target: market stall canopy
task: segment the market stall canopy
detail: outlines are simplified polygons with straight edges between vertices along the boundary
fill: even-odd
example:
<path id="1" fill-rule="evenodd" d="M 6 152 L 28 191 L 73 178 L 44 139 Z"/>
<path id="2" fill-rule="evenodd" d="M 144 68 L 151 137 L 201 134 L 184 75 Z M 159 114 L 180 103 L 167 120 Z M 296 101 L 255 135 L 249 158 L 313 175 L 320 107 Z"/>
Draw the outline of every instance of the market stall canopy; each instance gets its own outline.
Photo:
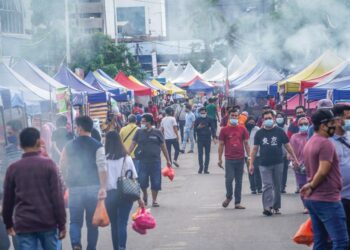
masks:
<path id="1" fill-rule="evenodd" d="M 295 75 L 278 83 L 279 87 L 283 89 L 285 93 L 292 92 L 299 92 L 302 79 L 303 80 L 308 80 L 316 78 L 332 70 L 344 61 L 344 60 L 328 51 L 327 51 L 307 67 Z"/>
<path id="2" fill-rule="evenodd" d="M 311 88 L 318 84 L 320 82 L 329 77 L 334 71 L 329 71 L 321 76 L 310 80 L 302 80 L 301 83 L 300 88 L 300 92 L 302 92 L 303 93 L 306 89 Z"/>
<path id="3" fill-rule="evenodd" d="M 300 100 L 304 100 L 304 94 L 297 94 L 287 100 L 287 102 L 286 106 L 288 111 L 293 111 L 294 113 L 295 108 L 300 105 Z M 308 108 L 312 109 L 316 109 L 317 107 L 317 101 L 313 101 L 308 104 Z"/>
<path id="4" fill-rule="evenodd" d="M 329 75 L 325 78 L 321 80 L 318 84 L 314 86 L 315 88 L 334 89 L 341 89 L 341 88 L 349 86 L 350 82 L 350 61 L 345 61 L 338 67 Z"/>
<path id="5" fill-rule="evenodd" d="M 255 66 L 256 68 L 257 63 L 256 59 L 251 55 L 249 54 L 248 56 L 242 65 L 235 71 L 231 74 L 229 76 L 229 80 L 232 81 L 233 81 L 237 79 L 241 76 L 246 74 L 246 73 L 251 71 Z"/>
<path id="6" fill-rule="evenodd" d="M 261 64 L 256 64 L 255 66 L 248 71 L 247 71 L 235 79 L 236 80 L 230 81 L 230 86 L 239 86 L 244 83 L 248 80 L 252 78 L 253 79 L 263 72 L 264 66 Z"/>
<path id="7" fill-rule="evenodd" d="M 233 89 L 235 91 L 249 91 L 253 92 L 264 91 L 268 91 L 269 86 L 274 84 L 280 80 L 282 79 L 282 75 L 276 70 L 268 66 L 264 66 L 262 70 Z"/>
<path id="8" fill-rule="evenodd" d="M 237 71 L 242 64 L 242 62 L 238 56 L 236 54 L 232 59 L 228 65 L 227 70 L 228 68 L 228 74 L 229 76 L 233 74 L 236 70 Z"/>
<path id="9" fill-rule="evenodd" d="M 205 81 L 200 79 L 197 79 L 189 86 L 187 90 L 191 92 L 209 92 L 213 91 L 214 87 L 213 85 L 208 82 Z"/>
<path id="10" fill-rule="evenodd" d="M 216 61 L 206 72 L 202 74 L 203 79 L 207 81 L 213 81 L 211 82 L 220 81 L 225 81 L 227 76 L 227 69 L 219 62 L 221 61 Z"/>
<path id="11" fill-rule="evenodd" d="M 3 63 L 0 63 L 0 87 L 10 90 L 11 93 L 18 96 L 27 104 L 35 104 L 42 101 L 48 101 L 55 96 L 50 96 L 50 92 L 43 89 L 39 88 L 27 80 L 12 69 Z"/>
<path id="12" fill-rule="evenodd" d="M 167 78 L 171 76 L 176 72 L 177 68 L 173 62 L 172 59 L 167 66 L 159 76 L 160 78 L 164 78 L 169 79 Z"/>
<path id="13" fill-rule="evenodd" d="M 150 82 L 151 85 L 155 87 L 160 91 L 168 91 L 168 90 L 165 86 L 155 79 L 152 79 Z"/>
<path id="14" fill-rule="evenodd" d="M 69 68 L 63 65 L 62 65 L 57 73 L 54 77 L 55 79 L 67 87 L 69 87 L 74 90 L 78 92 L 85 92 L 89 94 L 93 94 L 102 93 L 102 91 L 98 89 L 93 87 L 73 73 Z"/>
<path id="15" fill-rule="evenodd" d="M 177 79 L 172 80 L 172 83 L 179 84 L 187 83 L 188 82 L 197 76 L 201 77 L 202 78 L 201 74 L 193 67 L 191 63 L 188 63 L 185 69 L 181 75 L 176 78 Z"/>
<path id="16" fill-rule="evenodd" d="M 165 80 L 170 81 L 171 81 L 175 79 L 180 76 L 183 72 L 184 70 L 182 66 L 180 65 L 178 65 L 175 72 L 173 74 L 169 74 L 168 78 Z"/>
<path id="17" fill-rule="evenodd" d="M 11 68 L 26 79 L 34 85 L 42 89 L 49 91 L 55 90 L 56 88 L 60 88 L 65 87 L 64 85 L 60 83 L 50 76 L 44 72 L 35 65 L 31 63 L 24 59 L 22 59 Z"/>
<path id="18" fill-rule="evenodd" d="M 185 95 L 186 93 L 186 91 L 178 87 L 172 83 L 170 82 L 169 82 L 165 84 L 165 86 L 168 90 L 168 92 L 166 93 L 171 94 L 181 94 Z"/>
<path id="19" fill-rule="evenodd" d="M 189 81 L 185 83 L 180 86 L 182 88 L 187 88 L 192 85 L 195 81 L 200 80 L 204 80 L 199 76 L 195 76 L 194 78 Z"/>
<path id="20" fill-rule="evenodd" d="M 152 94 L 152 89 L 144 86 L 142 86 L 130 80 L 124 73 L 125 72 L 120 71 L 115 78 L 115 82 L 116 81 L 123 86 L 128 89 L 134 91 L 135 96 L 151 96 Z"/>

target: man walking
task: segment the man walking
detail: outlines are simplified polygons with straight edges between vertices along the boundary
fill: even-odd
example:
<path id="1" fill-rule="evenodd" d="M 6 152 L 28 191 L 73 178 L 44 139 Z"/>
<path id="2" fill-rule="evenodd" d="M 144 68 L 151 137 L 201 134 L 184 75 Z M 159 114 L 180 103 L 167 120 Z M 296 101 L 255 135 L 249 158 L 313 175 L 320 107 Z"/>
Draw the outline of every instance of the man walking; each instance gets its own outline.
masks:
<path id="1" fill-rule="evenodd" d="M 281 202 L 281 181 L 283 170 L 283 154 L 282 147 L 284 146 L 287 151 L 291 156 L 295 164 L 298 164 L 298 161 L 293 150 L 289 144 L 289 140 L 285 132 L 279 127 L 275 125 L 275 114 L 271 111 L 265 111 L 262 116 L 263 120 L 263 126 L 256 134 L 254 138 L 254 146 L 251 153 L 250 167 L 249 168 L 250 173 L 254 173 L 254 163 L 257 152 L 260 148 L 260 165 L 259 167 L 262 179 L 263 187 L 263 193 L 262 197 L 263 207 L 263 214 L 270 217 L 273 213 L 280 214 Z"/>
<path id="2" fill-rule="evenodd" d="M 93 120 L 87 116 L 81 116 L 76 118 L 76 132 L 79 136 L 64 147 L 60 164 L 69 190 L 70 233 L 72 249 L 77 250 L 82 250 L 81 235 L 81 229 L 83 224 L 84 212 L 85 214 L 87 229 L 87 250 L 96 250 L 98 235 L 98 228 L 91 223 L 98 199 L 106 199 L 106 190 L 107 172 L 105 154 L 104 148 L 101 143 L 91 137 L 91 132 L 93 128 Z"/>
<path id="3" fill-rule="evenodd" d="M 198 173 L 202 175 L 203 169 L 205 174 L 209 174 L 208 168 L 209 166 L 210 159 L 211 137 L 214 139 L 214 143 L 216 143 L 215 125 L 214 124 L 212 120 L 208 117 L 207 118 L 207 113 L 206 108 L 203 107 L 199 109 L 199 117 L 195 120 L 194 127 L 194 132 L 197 138 L 198 154 L 199 168 Z M 203 163 L 203 148 L 205 152 L 205 160 L 203 165 Z"/>
<path id="4" fill-rule="evenodd" d="M 209 116 L 210 120 L 211 118 L 214 125 L 215 130 L 215 134 L 217 130 L 217 125 L 218 121 L 220 124 L 220 120 L 219 115 L 217 111 L 217 107 L 215 103 L 215 99 L 213 98 L 209 98 L 209 103 L 206 107 L 208 118 Z"/>
<path id="5" fill-rule="evenodd" d="M 52 157 L 54 161 L 58 164 L 61 156 L 62 151 L 64 147 L 68 142 L 74 138 L 73 133 L 67 131 L 67 117 L 62 115 L 61 115 L 57 118 L 56 123 L 56 130 L 53 131 L 52 136 Z"/>
<path id="6" fill-rule="evenodd" d="M 120 134 L 121 140 L 125 148 L 125 149 L 129 149 L 132 143 L 133 138 L 139 128 L 138 127 L 136 124 L 136 116 L 132 114 L 128 116 L 128 125 L 124 126 L 126 127 L 121 128 Z M 139 173 L 139 161 L 135 156 L 134 151 L 129 155 L 132 157 L 137 173 Z"/>
<path id="7" fill-rule="evenodd" d="M 177 123 L 175 118 L 174 117 L 174 111 L 171 107 L 167 107 L 165 111 L 167 116 L 163 118 L 161 122 L 161 130 L 164 135 L 165 139 L 165 142 L 170 160 L 176 167 L 180 167 L 179 166 L 178 162 L 177 162 L 180 150 L 179 145 L 179 139 Z M 172 161 L 172 157 L 171 150 L 172 147 L 174 147 L 175 153 L 174 157 L 174 161 Z"/>
<path id="8" fill-rule="evenodd" d="M 194 147 L 194 129 L 195 115 L 193 114 L 191 105 L 187 104 L 186 107 L 185 111 L 186 113 L 184 131 L 184 138 L 182 143 L 182 147 L 180 151 L 181 153 L 185 153 L 186 145 L 188 140 L 190 141 L 191 145 L 191 147 L 188 153 L 193 153 Z"/>
<path id="9" fill-rule="evenodd" d="M 157 200 L 158 193 L 161 189 L 161 159 L 160 155 L 161 151 L 162 151 L 169 167 L 171 164 L 166 147 L 163 135 L 160 130 L 153 128 L 152 125 L 154 122 L 152 114 L 143 114 L 141 124 L 141 129 L 137 131 L 133 139 L 133 141 L 128 151 L 129 155 L 135 148 L 138 144 L 135 154 L 137 154 L 140 161 L 140 166 L 139 181 L 141 188 L 143 192 L 143 199 L 146 205 L 148 201 L 148 195 L 147 190 L 149 186 L 149 179 L 151 183 L 152 199 L 153 199 L 152 206 L 155 207 L 159 207 Z"/>
<path id="10" fill-rule="evenodd" d="M 186 112 L 185 103 L 184 105 L 183 103 L 178 105 L 175 111 L 175 116 L 179 126 L 181 138 L 181 142 L 185 141 L 184 140 L 184 129 L 186 121 Z"/>
<path id="11" fill-rule="evenodd" d="M 314 249 L 329 249 L 328 239 L 330 239 L 332 245 L 331 249 L 348 249 L 349 245 L 349 238 L 347 230 L 345 212 L 342 204 L 340 200 L 341 198 L 340 194 L 342 187 L 342 182 L 339 167 L 339 162 L 335 147 L 329 138 L 333 136 L 336 129 L 333 112 L 329 110 L 318 110 L 312 117 L 315 133 L 308 141 L 304 149 L 304 156 L 308 183 L 303 186 L 299 193 L 305 197 L 305 204 L 309 211 L 312 222 L 312 227 L 314 234 Z"/>
<path id="12" fill-rule="evenodd" d="M 64 206 L 62 187 L 59 178 L 58 169 L 55 164 L 51 159 L 41 156 L 40 151 L 40 132 L 34 128 L 26 128 L 20 134 L 20 144 L 24 152 L 22 159 L 10 165 L 7 171 L 4 186 L 3 213 L 2 211 L 4 224 L 6 225 L 7 233 L 11 236 L 15 236 L 19 249 L 24 250 L 34 250 L 38 249 L 38 242 L 46 250 L 57 250 L 58 239 L 63 239 L 66 234 L 66 230 L 65 226 L 66 220 L 66 214 Z"/>
<path id="13" fill-rule="evenodd" d="M 235 189 L 234 193 L 235 199 L 235 209 L 246 209 L 241 204 L 241 199 L 242 181 L 244 164 L 245 154 L 250 155 L 249 140 L 249 135 L 247 130 L 245 127 L 238 124 L 239 111 L 236 109 L 231 109 L 228 114 L 229 118 L 228 122 L 228 126 L 221 129 L 219 137 L 219 150 L 218 148 L 219 158 L 218 165 L 222 168 L 222 157 L 225 148 L 225 169 L 226 199 L 222 205 L 225 209 L 228 206 L 232 199 L 233 193 L 233 189 L 232 184 L 235 179 Z"/>

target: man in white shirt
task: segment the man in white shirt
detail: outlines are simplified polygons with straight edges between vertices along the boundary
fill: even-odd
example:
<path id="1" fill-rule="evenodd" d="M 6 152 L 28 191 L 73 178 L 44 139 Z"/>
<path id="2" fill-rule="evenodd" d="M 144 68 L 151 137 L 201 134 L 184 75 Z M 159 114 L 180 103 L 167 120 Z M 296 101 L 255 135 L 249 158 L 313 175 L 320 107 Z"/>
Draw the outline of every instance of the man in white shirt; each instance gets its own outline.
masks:
<path id="1" fill-rule="evenodd" d="M 178 129 L 176 120 L 174 116 L 174 111 L 171 107 L 167 107 L 165 111 L 166 113 L 166 117 L 162 119 L 161 124 L 161 130 L 164 135 L 166 146 L 168 151 L 169 157 L 173 164 L 177 167 L 179 167 L 179 165 L 177 162 L 180 150 L 179 145 L 179 140 Z M 172 159 L 171 149 L 173 145 L 175 151 L 174 160 L 173 162 Z"/>

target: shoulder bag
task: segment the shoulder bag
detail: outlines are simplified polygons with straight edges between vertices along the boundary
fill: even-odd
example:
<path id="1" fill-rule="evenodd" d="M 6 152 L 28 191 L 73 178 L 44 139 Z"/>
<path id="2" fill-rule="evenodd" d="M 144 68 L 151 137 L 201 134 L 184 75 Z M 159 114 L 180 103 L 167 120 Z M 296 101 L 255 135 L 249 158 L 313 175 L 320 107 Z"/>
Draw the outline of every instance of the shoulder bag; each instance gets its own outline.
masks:
<path id="1" fill-rule="evenodd" d="M 140 186 L 136 179 L 133 178 L 133 173 L 130 169 L 125 171 L 125 165 L 126 157 L 125 155 L 123 162 L 122 171 L 121 169 L 121 174 L 117 181 L 117 191 L 119 199 L 124 200 L 132 201 L 133 202 L 139 199 L 140 199 L 140 193 L 141 191 Z"/>

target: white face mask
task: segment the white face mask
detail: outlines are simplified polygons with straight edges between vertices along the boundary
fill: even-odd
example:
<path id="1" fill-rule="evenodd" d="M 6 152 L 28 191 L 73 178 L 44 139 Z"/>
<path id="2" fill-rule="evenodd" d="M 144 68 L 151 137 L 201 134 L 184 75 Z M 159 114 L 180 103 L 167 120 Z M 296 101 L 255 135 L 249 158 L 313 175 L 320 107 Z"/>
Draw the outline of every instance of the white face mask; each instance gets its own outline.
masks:
<path id="1" fill-rule="evenodd" d="M 200 114 L 200 117 L 205 118 L 207 117 L 207 114 Z"/>
<path id="2" fill-rule="evenodd" d="M 146 129 L 147 128 L 146 124 L 141 124 L 140 128 L 142 129 Z"/>

